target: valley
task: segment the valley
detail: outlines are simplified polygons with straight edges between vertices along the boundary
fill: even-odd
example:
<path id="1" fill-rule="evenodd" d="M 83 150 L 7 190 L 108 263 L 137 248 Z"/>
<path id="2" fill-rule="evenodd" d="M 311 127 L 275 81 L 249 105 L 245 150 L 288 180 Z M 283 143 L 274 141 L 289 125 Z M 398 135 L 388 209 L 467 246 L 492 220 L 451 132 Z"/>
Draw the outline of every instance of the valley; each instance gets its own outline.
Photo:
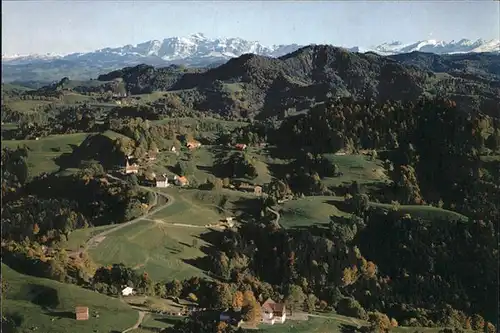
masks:
<path id="1" fill-rule="evenodd" d="M 69 72 L 55 82 L 37 88 L 2 83 L 2 300 L 4 304 L 2 326 L 7 332 L 130 332 L 134 333 L 233 332 L 494 332 L 497 326 L 498 226 L 500 215 L 500 137 L 499 56 L 494 54 L 440 55 L 419 52 L 386 56 L 356 53 L 326 45 L 310 45 L 275 58 L 246 53 L 214 68 L 136 66 L 99 72 L 92 80 L 74 80 Z M 75 320 L 75 307 L 88 307 L 88 320 Z M 266 322 L 265 303 L 270 298 L 274 318 L 273 325 Z M 134 294 L 124 294 L 128 286 Z"/>

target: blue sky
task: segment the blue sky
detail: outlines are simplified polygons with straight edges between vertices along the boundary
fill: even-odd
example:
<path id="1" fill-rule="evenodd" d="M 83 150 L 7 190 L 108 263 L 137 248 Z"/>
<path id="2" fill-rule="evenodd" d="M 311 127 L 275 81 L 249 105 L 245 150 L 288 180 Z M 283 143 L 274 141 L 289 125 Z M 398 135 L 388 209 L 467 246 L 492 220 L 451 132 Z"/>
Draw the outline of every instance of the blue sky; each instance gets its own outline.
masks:
<path id="1" fill-rule="evenodd" d="M 325 43 L 348 47 L 353 46 L 367 47 L 385 42 L 395 41 L 410 42 L 423 39 L 456 40 L 463 38 L 474 39 L 499 39 L 500 2 L 491 0 L 461 1 L 408 1 L 404 2 L 388 1 L 312 1 L 298 2 L 278 1 L 274 2 L 244 1 L 161 2 L 135 1 L 38 1 L 2 1 L 2 54 L 8 54 L 85 52 L 105 47 L 113 47 L 176 36 L 185 36 L 202 31 L 207 37 L 237 37 L 259 41 L 265 45 L 295 43 L 300 44 Z"/>

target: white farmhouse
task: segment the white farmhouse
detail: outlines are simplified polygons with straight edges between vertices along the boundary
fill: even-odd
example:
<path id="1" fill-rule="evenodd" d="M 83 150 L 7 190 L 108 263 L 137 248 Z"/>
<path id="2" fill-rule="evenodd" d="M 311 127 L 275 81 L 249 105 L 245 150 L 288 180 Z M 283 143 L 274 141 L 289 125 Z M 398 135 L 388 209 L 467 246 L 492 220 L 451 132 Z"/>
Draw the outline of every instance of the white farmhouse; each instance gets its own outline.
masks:
<path id="1" fill-rule="evenodd" d="M 124 296 L 127 296 L 132 295 L 134 291 L 133 292 L 133 288 L 129 287 L 124 288 L 121 292 L 123 297 Z"/>
<path id="2" fill-rule="evenodd" d="M 166 176 L 167 175 L 161 175 L 163 176 L 156 177 L 156 187 L 161 188 L 165 188 L 169 186 L 168 179 Z"/>
<path id="3" fill-rule="evenodd" d="M 266 324 L 274 325 L 276 323 L 284 323 L 286 319 L 286 309 L 285 304 L 281 303 L 277 303 L 273 301 L 273 300 L 269 298 L 263 303 L 261 308 L 262 314 L 262 322 Z"/>

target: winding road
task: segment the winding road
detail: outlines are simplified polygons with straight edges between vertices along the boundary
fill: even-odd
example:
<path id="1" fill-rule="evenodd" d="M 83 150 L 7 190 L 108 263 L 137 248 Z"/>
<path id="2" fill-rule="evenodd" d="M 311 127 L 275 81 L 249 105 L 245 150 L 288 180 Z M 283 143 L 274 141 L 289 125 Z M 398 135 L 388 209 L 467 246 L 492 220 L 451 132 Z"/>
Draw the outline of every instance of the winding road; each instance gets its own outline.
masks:
<path id="1" fill-rule="evenodd" d="M 149 211 L 143 215 L 127 222 L 121 223 L 110 229 L 104 231 L 91 237 L 85 244 L 85 246 L 75 253 L 79 254 L 78 255 L 82 252 L 86 251 L 89 249 L 97 247 L 105 238 L 109 234 L 126 227 L 134 224 L 149 217 L 170 206 L 175 202 L 174 198 L 166 193 L 158 192 L 149 187 L 141 186 L 139 187 L 154 194 L 154 201 L 152 206 L 156 206 L 158 203 L 158 195 L 163 196 L 167 200 L 166 204 Z M 118 181 L 125 182 L 125 181 L 109 174 L 107 174 L 108 177 Z"/>
<path id="2" fill-rule="evenodd" d="M 363 326 L 363 324 L 361 321 L 354 318 L 350 317 L 348 319 L 338 316 L 332 315 L 328 315 L 330 316 L 324 315 L 314 314 L 308 313 L 307 315 L 310 317 L 320 318 L 327 319 L 332 319 L 345 322 L 349 324 L 353 324 L 357 326 L 359 328 Z"/>
<path id="3" fill-rule="evenodd" d="M 280 214 L 275 210 L 269 207 L 267 207 L 267 210 L 276 215 L 276 218 L 274 222 L 278 227 L 283 228 L 281 224 L 279 222 L 280 218 Z"/>

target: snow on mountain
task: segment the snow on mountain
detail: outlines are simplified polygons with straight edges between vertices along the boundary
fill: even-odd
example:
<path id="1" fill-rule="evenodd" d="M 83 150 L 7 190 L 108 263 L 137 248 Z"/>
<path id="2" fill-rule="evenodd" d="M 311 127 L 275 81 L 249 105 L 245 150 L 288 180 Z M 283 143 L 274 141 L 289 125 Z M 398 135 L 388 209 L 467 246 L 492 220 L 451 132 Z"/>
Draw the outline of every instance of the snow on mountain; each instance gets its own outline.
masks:
<path id="1" fill-rule="evenodd" d="M 57 55 L 49 53 L 45 54 L 32 54 L 22 55 L 18 54 L 12 55 L 8 55 L 2 54 L 2 62 L 6 62 L 18 64 L 25 64 L 37 62 L 57 59 L 62 57 L 61 55 Z"/>
<path id="2" fill-rule="evenodd" d="M 460 39 L 462 40 L 448 42 L 433 40 L 426 40 L 413 43 L 404 44 L 398 41 L 390 43 L 385 43 L 372 48 L 373 51 L 382 55 L 388 55 L 413 52 L 415 51 L 439 54 L 469 53 L 488 52 L 500 52 L 500 40 L 494 40 L 486 41 L 482 39 L 478 39 L 477 41 L 473 41 L 466 39 Z"/>
<path id="3" fill-rule="evenodd" d="M 211 39 L 200 33 L 184 37 L 173 37 L 162 40 L 153 40 L 134 45 L 126 45 L 121 47 L 107 48 L 85 53 L 74 53 L 62 56 L 49 54 L 43 55 L 21 55 L 10 56 L 2 55 L 2 63 L 9 65 L 19 65 L 42 62 L 48 62 L 56 60 L 63 60 L 94 65 L 105 64 L 109 66 L 122 66 L 132 64 L 145 63 L 155 65 L 181 64 L 190 65 L 197 65 L 228 60 L 246 53 L 252 53 L 266 56 L 279 57 L 294 51 L 303 46 L 297 44 L 265 46 L 255 41 L 249 41 L 239 38 L 219 38 Z M 448 42 L 433 40 L 418 41 L 413 43 L 403 43 L 398 41 L 382 44 L 372 47 L 350 47 L 349 50 L 356 52 L 366 52 L 371 51 L 383 55 L 391 55 L 416 51 L 443 54 L 478 52 L 500 52 L 500 40 L 487 41 L 480 39 L 476 41 L 461 39 L 461 40 Z"/>
<path id="4" fill-rule="evenodd" d="M 201 58 L 206 57 L 234 58 L 246 53 L 253 53 L 272 56 L 281 55 L 289 49 L 295 50 L 297 46 L 283 45 L 267 47 L 253 41 L 248 41 L 238 38 L 225 38 L 209 39 L 204 35 L 200 33 L 185 37 L 173 37 L 165 39 L 162 41 L 154 40 L 134 45 L 126 45 L 122 47 L 101 49 L 85 55 L 90 55 L 94 53 L 104 53 L 118 55 L 134 55 L 140 57 L 157 57 L 167 61 L 171 61 L 197 57 Z"/>

